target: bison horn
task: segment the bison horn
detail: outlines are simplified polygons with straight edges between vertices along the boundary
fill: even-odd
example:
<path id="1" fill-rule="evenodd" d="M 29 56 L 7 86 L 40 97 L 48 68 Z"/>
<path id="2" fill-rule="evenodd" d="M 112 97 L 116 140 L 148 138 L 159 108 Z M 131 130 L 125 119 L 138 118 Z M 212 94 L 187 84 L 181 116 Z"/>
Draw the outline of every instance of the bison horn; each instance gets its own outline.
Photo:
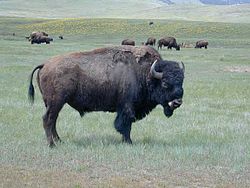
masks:
<path id="1" fill-rule="evenodd" d="M 162 79 L 163 73 L 155 71 L 155 67 L 157 62 L 157 60 L 155 60 L 150 69 L 150 73 L 152 76 L 153 77 L 157 79 Z"/>
<path id="2" fill-rule="evenodd" d="M 179 63 L 179 67 L 183 70 L 184 73 L 185 71 L 185 67 L 183 62 L 181 60 L 181 63 Z"/>

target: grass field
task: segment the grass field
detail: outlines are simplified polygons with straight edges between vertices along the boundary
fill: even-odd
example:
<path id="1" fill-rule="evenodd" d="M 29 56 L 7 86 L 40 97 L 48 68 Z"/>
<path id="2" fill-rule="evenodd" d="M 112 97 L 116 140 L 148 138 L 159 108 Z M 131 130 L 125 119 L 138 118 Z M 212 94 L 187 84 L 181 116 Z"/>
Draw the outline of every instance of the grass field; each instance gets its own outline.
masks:
<path id="1" fill-rule="evenodd" d="M 113 19 L 40 19 L 5 17 L 0 17 L 0 95 L 0 187 L 154 187 L 249 187 L 250 183 L 250 72 L 250 24 L 244 23 L 189 22 L 183 21 L 155 20 L 152 27 L 147 24 L 149 20 Z M 39 91 L 35 82 L 36 95 L 35 103 L 32 107 L 27 101 L 28 78 L 33 68 L 52 56 L 68 52 L 89 50 L 99 47 L 114 45 L 119 45 L 124 38 L 133 38 L 138 46 L 150 36 L 160 37 L 170 35 L 175 36 L 178 42 L 194 43 L 197 39 L 207 39 L 209 43 L 208 50 L 202 49 L 186 48 L 179 51 L 163 49 L 160 52 L 164 59 L 181 61 L 185 62 L 186 70 L 184 103 L 169 120 L 164 116 L 162 108 L 158 107 L 144 119 L 134 124 L 132 128 L 133 146 L 122 144 L 120 136 L 113 127 L 114 114 L 101 112 L 88 114 L 81 119 L 78 113 L 68 106 L 64 107 L 58 119 L 58 132 L 64 142 L 53 149 L 48 149 L 42 124 L 42 116 L 45 110 Z M 24 37 L 35 30 L 46 31 L 55 39 L 50 45 L 31 45 Z M 62 33 L 64 40 L 57 39 Z"/>
<path id="2" fill-rule="evenodd" d="M 45 0 L 41 1 L 23 0 L 2 0 L 0 3 L 0 16 L 24 17 L 45 18 L 80 18 L 78 17 L 87 18 L 108 18 L 153 19 L 184 20 L 195 21 L 218 22 L 250 23 L 250 4 L 238 5 L 222 5 L 218 6 L 201 4 L 198 0 L 173 0 L 176 4 L 169 5 L 160 0 L 118 0 L 93 0 L 95 1 L 87 0 L 83 1 L 79 0 L 75 0 L 73 4 L 71 0 L 57 0 L 51 1 Z"/>

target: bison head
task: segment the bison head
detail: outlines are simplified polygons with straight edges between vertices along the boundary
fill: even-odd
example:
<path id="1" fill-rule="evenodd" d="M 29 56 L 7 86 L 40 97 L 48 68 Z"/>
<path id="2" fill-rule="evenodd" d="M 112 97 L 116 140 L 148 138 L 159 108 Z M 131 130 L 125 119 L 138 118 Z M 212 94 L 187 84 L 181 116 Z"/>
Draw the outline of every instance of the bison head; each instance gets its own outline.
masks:
<path id="1" fill-rule="evenodd" d="M 181 106 L 182 102 L 183 92 L 183 88 L 182 88 L 184 77 L 184 64 L 171 61 L 155 61 L 152 65 L 150 71 L 151 78 L 150 79 L 150 87 L 151 99 L 154 103 L 162 105 L 164 109 L 164 113 L 168 118 L 172 115 L 174 110 Z"/>
<path id="2" fill-rule="evenodd" d="M 179 51 L 180 51 L 180 46 L 182 45 L 178 44 L 176 47 L 176 50 Z"/>

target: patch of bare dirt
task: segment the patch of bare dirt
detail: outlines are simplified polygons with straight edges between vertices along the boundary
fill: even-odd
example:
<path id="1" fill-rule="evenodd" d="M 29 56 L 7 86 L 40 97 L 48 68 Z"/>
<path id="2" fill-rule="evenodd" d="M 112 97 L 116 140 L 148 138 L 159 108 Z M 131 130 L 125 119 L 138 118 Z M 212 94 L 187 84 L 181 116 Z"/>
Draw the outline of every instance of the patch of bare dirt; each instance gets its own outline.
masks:
<path id="1" fill-rule="evenodd" d="M 98 177 L 99 176 L 94 177 L 87 173 L 78 172 L 74 172 L 67 170 L 61 170 L 49 169 L 45 170 L 37 169 L 28 169 L 20 167 L 8 166 L 0 166 L 0 187 L 16 188 L 17 187 L 37 187 L 44 188 L 42 187 L 59 188 L 69 187 L 76 188 L 87 187 L 96 188 L 94 187 L 103 188 L 107 187 L 110 188 L 135 188 L 133 187 L 142 188 L 161 188 L 165 187 L 172 188 L 197 187 L 211 187 L 225 188 L 248 187 L 249 183 L 248 181 L 249 180 L 245 181 L 250 174 L 245 174 L 246 177 L 242 177 L 244 181 L 235 182 L 231 178 L 229 181 L 213 173 L 205 172 L 200 173 L 184 172 L 175 171 L 168 174 L 159 174 L 159 176 L 139 175 L 134 175 L 129 176 L 125 175 L 118 175 Z"/>
<path id="2" fill-rule="evenodd" d="M 229 67 L 225 67 L 224 70 L 224 71 L 229 72 L 238 72 L 239 73 L 250 72 L 250 66 L 227 66 Z"/>
<path id="3" fill-rule="evenodd" d="M 48 187 L 55 188 L 62 187 L 60 188 L 73 187 L 90 187 L 92 186 L 86 178 L 81 176 L 79 174 L 68 171 L 46 170 L 38 170 L 40 169 L 35 170 L 6 166 L 0 166 L 0 187 L 12 188 L 21 187 Z"/>

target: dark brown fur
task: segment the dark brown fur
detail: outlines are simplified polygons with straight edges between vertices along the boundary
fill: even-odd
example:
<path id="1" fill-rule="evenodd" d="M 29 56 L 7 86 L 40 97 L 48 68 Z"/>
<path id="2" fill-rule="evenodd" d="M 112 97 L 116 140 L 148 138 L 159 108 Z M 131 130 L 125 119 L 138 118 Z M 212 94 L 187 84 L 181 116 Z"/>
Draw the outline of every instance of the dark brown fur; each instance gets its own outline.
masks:
<path id="1" fill-rule="evenodd" d="M 176 50 L 180 50 L 180 45 L 178 45 L 175 38 L 173 37 L 164 37 L 166 38 L 161 38 L 158 42 L 158 49 L 162 49 L 163 46 L 167 46 L 169 50 L 170 49 L 175 48 Z"/>
<path id="2" fill-rule="evenodd" d="M 31 44 L 37 43 L 38 44 L 44 43 L 49 44 L 50 44 L 51 41 L 53 41 L 53 39 L 47 36 L 41 36 L 31 39 Z"/>
<path id="3" fill-rule="evenodd" d="M 41 31 L 38 32 L 34 31 L 36 32 L 32 32 L 29 37 L 29 41 L 31 41 L 33 39 L 38 38 L 42 36 L 47 36 L 49 35 L 45 32 L 39 32 Z"/>
<path id="4" fill-rule="evenodd" d="M 156 40 L 155 38 L 151 37 L 149 38 L 148 38 L 146 43 L 144 44 L 147 45 L 155 46 Z"/>
<path id="5" fill-rule="evenodd" d="M 39 69 L 37 76 L 37 80 L 46 108 L 46 112 L 43 118 L 43 125 L 49 145 L 53 146 L 55 141 L 60 140 L 56 128 L 56 121 L 59 113 L 66 102 L 83 116 L 85 112 L 98 111 L 118 112 L 115 122 L 115 129 L 123 135 L 123 140 L 132 144 L 130 137 L 131 126 L 132 122 L 143 118 L 158 104 L 163 105 L 165 116 L 171 116 L 173 111 L 166 103 L 177 98 L 182 98 L 183 90 L 182 92 L 183 72 L 175 62 L 163 62 L 158 52 L 152 48 L 145 46 L 141 47 L 123 46 L 116 47 L 102 48 L 87 52 L 79 52 L 62 55 L 51 58 L 43 64 L 35 68 L 32 72 L 30 80 L 29 95 L 32 102 L 34 99 L 34 88 L 32 82 L 32 78 L 35 71 Z M 158 61 L 156 69 L 163 72 L 162 82 L 150 76 L 150 69 L 152 64 L 157 58 Z M 169 80 L 167 84 L 171 84 L 171 92 L 161 87 L 163 80 Z"/>
<path id="6" fill-rule="evenodd" d="M 206 40 L 199 40 L 201 41 L 197 41 L 195 47 L 196 48 L 203 48 L 203 46 L 206 50 L 207 49 L 208 43 Z"/>

